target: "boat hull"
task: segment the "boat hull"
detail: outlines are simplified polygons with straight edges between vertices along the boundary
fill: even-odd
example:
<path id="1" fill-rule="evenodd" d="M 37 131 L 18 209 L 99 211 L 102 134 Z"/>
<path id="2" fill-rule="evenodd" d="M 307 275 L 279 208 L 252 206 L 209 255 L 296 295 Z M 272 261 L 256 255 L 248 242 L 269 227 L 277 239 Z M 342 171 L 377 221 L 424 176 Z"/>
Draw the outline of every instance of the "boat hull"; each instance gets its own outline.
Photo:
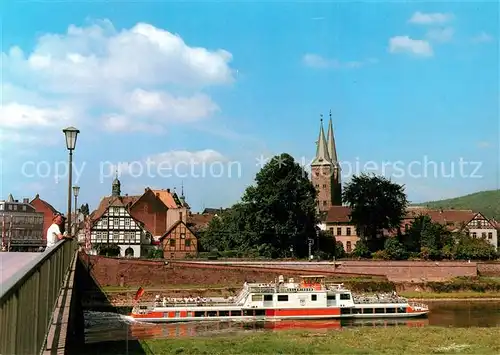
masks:
<path id="1" fill-rule="evenodd" d="M 306 320 L 351 319 L 392 319 L 415 318 L 427 316 L 428 311 L 417 311 L 406 313 L 382 314 L 334 314 L 334 312 L 325 312 L 325 314 L 317 314 L 301 312 L 293 313 L 293 310 L 289 310 L 286 314 L 259 316 L 222 316 L 200 317 L 173 317 L 140 315 L 136 315 L 132 314 L 130 317 L 137 321 L 152 323 L 173 323 L 180 322 L 203 321 L 250 321 L 254 322 L 284 320 Z"/>

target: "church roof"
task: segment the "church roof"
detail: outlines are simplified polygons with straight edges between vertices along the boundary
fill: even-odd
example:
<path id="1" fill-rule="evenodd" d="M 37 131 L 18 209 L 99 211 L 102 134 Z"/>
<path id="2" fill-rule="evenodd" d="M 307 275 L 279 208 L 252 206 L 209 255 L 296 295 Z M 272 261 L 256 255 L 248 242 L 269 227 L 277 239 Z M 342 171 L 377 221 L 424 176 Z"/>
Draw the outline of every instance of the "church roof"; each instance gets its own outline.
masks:
<path id="1" fill-rule="evenodd" d="M 313 166 L 330 165 L 331 165 L 331 160 L 328 151 L 327 141 L 326 140 L 323 127 L 323 119 L 321 118 L 319 137 L 318 136 L 316 155 L 311 165 Z"/>

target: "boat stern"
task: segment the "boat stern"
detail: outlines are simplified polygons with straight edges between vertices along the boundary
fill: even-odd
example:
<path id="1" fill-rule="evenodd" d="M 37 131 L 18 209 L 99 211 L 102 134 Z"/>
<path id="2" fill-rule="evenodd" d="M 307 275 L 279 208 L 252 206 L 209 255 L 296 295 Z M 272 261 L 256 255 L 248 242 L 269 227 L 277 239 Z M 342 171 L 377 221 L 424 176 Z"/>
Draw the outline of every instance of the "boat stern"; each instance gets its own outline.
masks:
<path id="1" fill-rule="evenodd" d="M 412 316 L 416 316 L 425 315 L 429 313 L 429 309 L 428 305 L 422 303 L 418 303 L 410 302 L 408 308 L 408 313 L 414 315 Z"/>

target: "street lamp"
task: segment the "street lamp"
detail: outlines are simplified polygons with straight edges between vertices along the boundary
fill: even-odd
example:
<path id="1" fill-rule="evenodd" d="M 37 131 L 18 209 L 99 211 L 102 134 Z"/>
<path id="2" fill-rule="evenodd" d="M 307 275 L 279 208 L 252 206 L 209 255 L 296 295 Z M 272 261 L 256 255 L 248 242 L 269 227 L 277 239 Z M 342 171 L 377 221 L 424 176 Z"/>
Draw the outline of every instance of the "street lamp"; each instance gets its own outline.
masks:
<path id="1" fill-rule="evenodd" d="M 78 186 L 73 186 L 74 203 L 75 209 L 75 220 L 74 225 L 75 223 L 75 232 L 76 234 L 78 219 L 78 214 L 77 216 L 78 208 L 78 202 L 77 204 L 80 187 Z"/>
<path id="2" fill-rule="evenodd" d="M 66 145 L 69 152 L 68 185 L 68 197 L 67 218 L 68 228 L 71 234 L 71 210 L 72 178 L 72 165 L 73 151 L 75 148 L 78 134 L 80 131 L 74 127 L 69 127 L 62 130 L 65 135 L 66 141 Z"/>

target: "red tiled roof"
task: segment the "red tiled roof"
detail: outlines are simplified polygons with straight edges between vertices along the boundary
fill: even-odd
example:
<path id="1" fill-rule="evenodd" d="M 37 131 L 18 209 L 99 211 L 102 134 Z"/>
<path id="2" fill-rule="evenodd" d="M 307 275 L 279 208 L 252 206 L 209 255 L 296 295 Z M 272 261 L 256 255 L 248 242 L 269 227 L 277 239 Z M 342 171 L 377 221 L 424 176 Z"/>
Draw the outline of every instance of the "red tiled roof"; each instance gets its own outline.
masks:
<path id="1" fill-rule="evenodd" d="M 101 199 L 100 203 L 97 209 L 91 214 L 91 220 L 96 221 L 107 211 L 109 207 L 115 207 L 122 206 L 128 208 L 136 202 L 141 196 L 118 196 L 120 197 L 113 196 L 109 196 Z"/>
<path id="2" fill-rule="evenodd" d="M 170 190 L 150 190 L 155 193 L 158 198 L 170 209 L 171 208 L 176 208 L 180 207 L 178 206 L 172 193 Z"/>
<path id="3" fill-rule="evenodd" d="M 350 218 L 351 208 L 347 206 L 332 206 L 328 211 L 325 222 L 328 223 L 348 223 L 352 220 Z"/>
<path id="4" fill-rule="evenodd" d="M 197 231 L 207 227 L 210 222 L 215 216 L 215 214 L 207 214 L 209 213 L 201 214 L 198 213 L 194 214 L 188 215 L 187 220 L 187 225 L 194 230 Z"/>

